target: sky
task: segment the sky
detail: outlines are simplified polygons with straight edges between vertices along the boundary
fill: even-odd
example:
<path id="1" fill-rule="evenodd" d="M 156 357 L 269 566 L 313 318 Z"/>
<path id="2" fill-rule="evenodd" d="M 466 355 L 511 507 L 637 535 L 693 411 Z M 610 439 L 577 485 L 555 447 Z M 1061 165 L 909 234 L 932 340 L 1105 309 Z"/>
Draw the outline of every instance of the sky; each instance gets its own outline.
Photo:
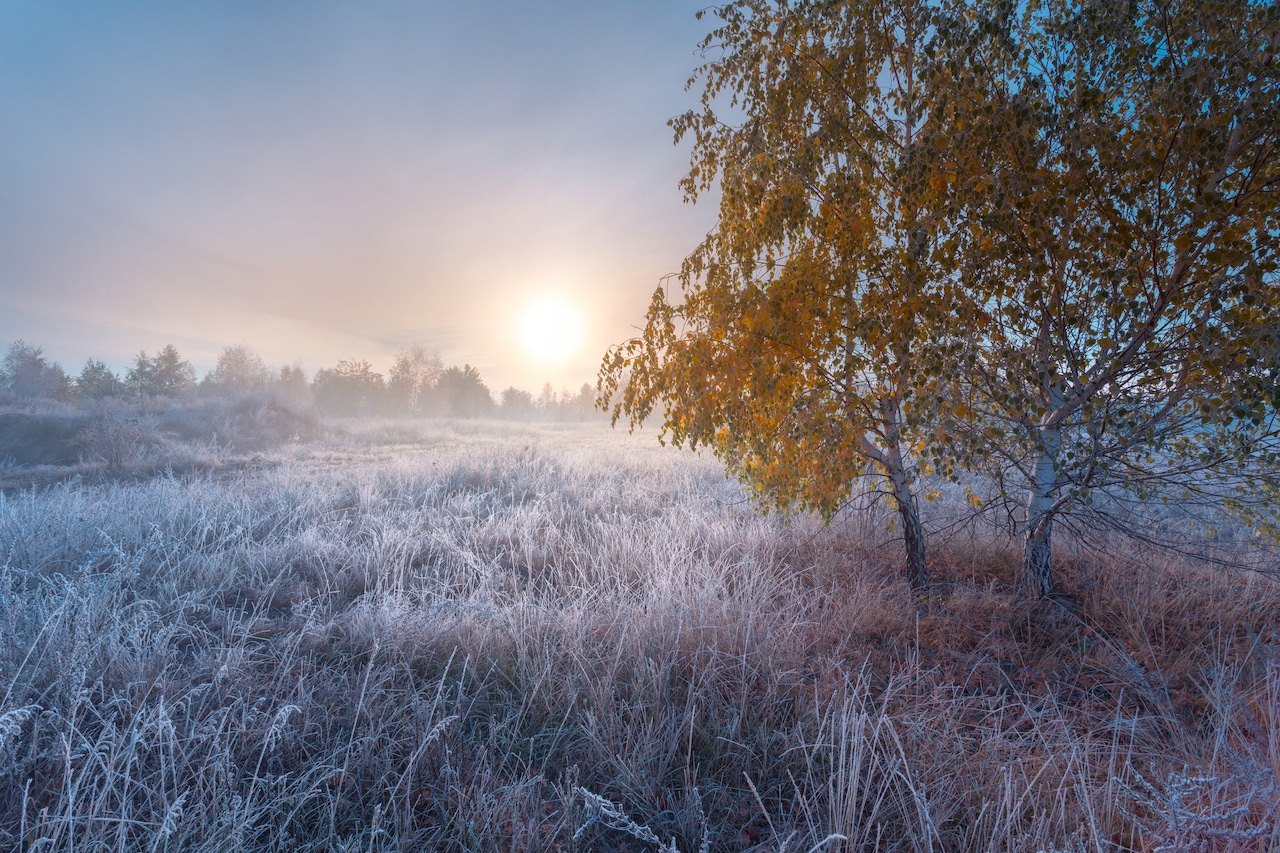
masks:
<path id="1" fill-rule="evenodd" d="M 710 22 L 694 17 L 704 0 L 347 0 L 248 0 L 86 3 L 81 0 L 0 0 L 0 347 L 21 337 L 75 374 L 90 356 L 122 370 L 138 352 L 174 344 L 203 374 L 227 345 L 251 345 L 272 365 L 301 363 L 309 375 L 342 359 L 366 359 L 385 372 L 397 350 L 417 344 L 478 368 L 491 388 L 575 387 L 593 379 L 605 349 L 636 333 L 652 292 L 714 224 L 714 203 L 685 204 L 677 183 L 688 165 L 689 145 L 675 146 L 666 120 L 697 105 L 697 93 L 684 90 Z"/>

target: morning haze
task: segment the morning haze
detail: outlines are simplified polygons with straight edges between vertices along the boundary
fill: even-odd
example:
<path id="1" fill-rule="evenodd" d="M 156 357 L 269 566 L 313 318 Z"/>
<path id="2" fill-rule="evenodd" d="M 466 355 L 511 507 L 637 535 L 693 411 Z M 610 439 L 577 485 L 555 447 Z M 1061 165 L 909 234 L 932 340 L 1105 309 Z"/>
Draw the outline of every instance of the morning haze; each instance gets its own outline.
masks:
<path id="1" fill-rule="evenodd" d="M 92 7 L 74 3 L 19 2 L 0 9 L 0 306 L 0 341 L 27 340 L 74 373 L 92 356 L 122 371 L 138 352 L 173 343 L 204 374 L 226 345 L 251 344 L 272 364 L 301 362 L 310 372 L 356 357 L 384 371 L 397 351 L 419 342 L 451 362 L 474 364 L 491 387 L 576 386 L 593 378 L 602 351 L 631 332 L 652 288 L 712 223 L 715 205 L 684 206 L 676 186 L 688 154 L 674 147 L 666 120 L 693 105 L 683 89 L 702 30 L 690 3 L 375 3 L 171 4 L 131 2 Z M 545 327 L 543 345 L 531 323 Z"/>

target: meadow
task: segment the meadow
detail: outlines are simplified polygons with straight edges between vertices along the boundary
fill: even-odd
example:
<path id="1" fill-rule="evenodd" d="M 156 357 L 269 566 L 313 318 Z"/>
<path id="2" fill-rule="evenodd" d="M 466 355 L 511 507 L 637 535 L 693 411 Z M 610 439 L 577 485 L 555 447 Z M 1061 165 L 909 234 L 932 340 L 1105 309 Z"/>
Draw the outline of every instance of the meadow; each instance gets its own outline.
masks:
<path id="1" fill-rule="evenodd" d="M 187 445 L 178 464 L 81 464 L 70 478 L 10 467 L 0 502 L 0 848 L 27 851 L 816 851 L 1272 851 L 1280 849 L 1280 583 L 1266 574 L 1217 569 L 1127 540 L 1059 540 L 1066 604 L 1028 601 L 1017 583 L 1021 547 L 993 522 L 948 525 L 960 499 L 944 496 L 926 509 L 937 534 L 930 567 L 940 581 L 924 603 L 901 580 L 888 508 L 862 502 L 831 521 L 760 515 L 712 457 L 657 446 L 652 432 L 629 436 L 599 425 L 351 421 L 231 457 L 211 443 Z"/>

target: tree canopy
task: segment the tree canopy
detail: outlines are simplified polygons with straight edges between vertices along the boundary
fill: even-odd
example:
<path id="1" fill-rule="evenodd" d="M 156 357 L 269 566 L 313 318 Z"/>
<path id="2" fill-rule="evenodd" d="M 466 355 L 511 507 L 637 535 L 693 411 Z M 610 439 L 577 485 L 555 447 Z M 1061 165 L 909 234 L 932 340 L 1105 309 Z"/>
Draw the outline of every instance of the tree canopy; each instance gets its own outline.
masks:
<path id="1" fill-rule="evenodd" d="M 436 388 L 445 413 L 457 417 L 476 417 L 492 414 L 496 406 L 495 402 L 487 386 L 483 381 L 477 368 L 467 364 L 462 367 L 452 366 L 444 370 L 439 377 Z"/>
<path id="2" fill-rule="evenodd" d="M 75 381 L 77 395 L 82 399 L 91 400 L 120 396 L 126 389 L 125 384 L 113 370 L 103 361 L 89 358 Z"/>
<path id="3" fill-rule="evenodd" d="M 258 353 L 244 344 L 225 347 L 219 355 L 214 369 L 203 378 L 201 386 L 217 394 L 230 395 L 264 391 L 272 382 L 272 372 Z"/>
<path id="4" fill-rule="evenodd" d="M 318 371 L 312 383 L 312 389 L 317 404 L 323 409 L 334 414 L 347 415 L 368 414 L 378 411 L 386 388 L 382 374 L 374 371 L 367 360 L 359 359 L 339 360 L 335 367 Z"/>
<path id="5" fill-rule="evenodd" d="M 432 393 L 444 369 L 442 359 L 438 353 L 428 352 L 424 346 L 416 344 L 397 353 L 388 377 L 387 390 L 393 410 L 405 413 L 422 414 L 431 409 Z"/>
<path id="6" fill-rule="evenodd" d="M 41 398 L 65 398 L 70 395 L 72 384 L 58 363 L 51 363 L 45 358 L 43 349 L 19 339 L 11 344 L 0 364 L 0 390 L 5 390 L 17 400 L 29 401 Z"/>
<path id="7" fill-rule="evenodd" d="M 134 366 L 129 369 L 126 379 L 127 386 L 141 397 L 162 397 L 177 398 L 190 393 L 196 386 L 196 373 L 192 365 L 181 357 L 177 349 L 171 344 L 167 344 L 153 357 L 149 357 L 144 349 L 136 356 Z"/>

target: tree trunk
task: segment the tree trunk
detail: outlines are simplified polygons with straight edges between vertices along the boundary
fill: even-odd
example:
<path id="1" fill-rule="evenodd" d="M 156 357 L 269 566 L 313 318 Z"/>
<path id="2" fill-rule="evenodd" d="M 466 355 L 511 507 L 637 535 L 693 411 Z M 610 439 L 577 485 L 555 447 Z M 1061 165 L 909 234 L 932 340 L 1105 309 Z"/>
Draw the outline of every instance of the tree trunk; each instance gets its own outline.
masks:
<path id="1" fill-rule="evenodd" d="M 1060 442 L 1057 430 L 1041 430 L 1041 443 L 1035 465 L 1027 500 L 1023 571 L 1030 595 L 1043 598 L 1049 595 L 1053 588 L 1051 541 L 1054 510 L 1052 493 L 1056 484 L 1056 470 L 1054 455 Z"/>
<path id="2" fill-rule="evenodd" d="M 903 531 L 906 556 L 906 573 L 910 584 L 914 592 L 921 595 L 928 590 L 930 583 L 926 562 L 926 539 L 920 519 L 918 506 L 905 473 L 900 469 L 890 472 L 889 478 Z"/>
<path id="3" fill-rule="evenodd" d="M 1038 523 L 1029 526 L 1026 532 L 1023 559 L 1023 573 L 1032 596 L 1042 598 L 1049 596 L 1053 589 L 1051 546 L 1052 528 L 1053 524 L 1051 515 L 1043 515 Z"/>
<path id="4" fill-rule="evenodd" d="M 902 522 L 905 543 L 907 575 L 913 591 L 920 595 L 928 590 L 930 583 L 926 562 L 926 549 L 924 532 L 920 521 L 918 509 L 913 496 L 909 496 L 906 502 L 899 504 L 899 514 Z"/>

